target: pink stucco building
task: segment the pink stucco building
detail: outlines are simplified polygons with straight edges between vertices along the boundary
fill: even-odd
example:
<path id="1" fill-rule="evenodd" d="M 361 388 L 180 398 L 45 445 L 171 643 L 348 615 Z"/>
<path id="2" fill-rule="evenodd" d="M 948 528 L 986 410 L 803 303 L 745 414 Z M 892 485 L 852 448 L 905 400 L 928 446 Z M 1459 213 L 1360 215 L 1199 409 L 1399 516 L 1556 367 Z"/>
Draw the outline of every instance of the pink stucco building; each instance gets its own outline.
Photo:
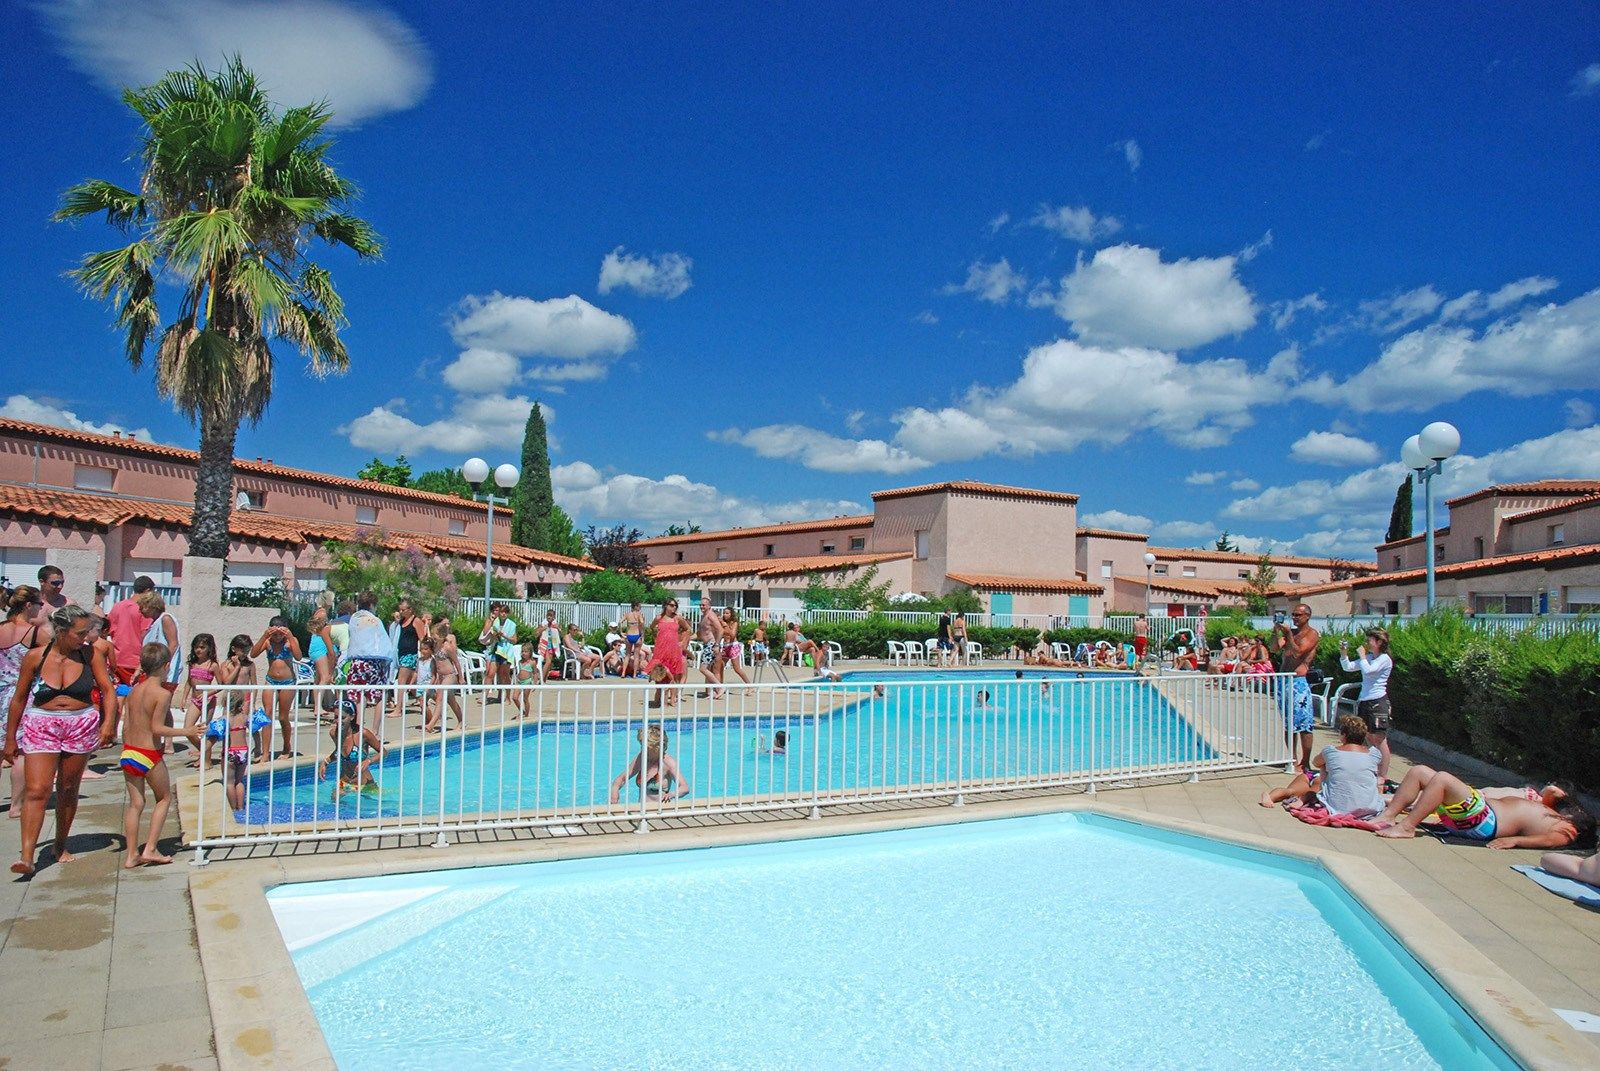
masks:
<path id="1" fill-rule="evenodd" d="M 125 581 L 143 573 L 163 585 L 181 585 L 197 458 L 195 451 L 113 435 L 102 435 L 0 418 L 0 571 L 13 582 L 32 582 L 39 566 L 61 552 L 73 552 L 74 565 L 96 559 L 98 581 Z M 235 460 L 235 508 L 230 523 L 232 538 L 226 569 L 230 585 L 255 587 L 272 578 L 304 591 L 324 587 L 326 566 L 319 549 L 323 540 L 347 540 L 364 533 L 397 548 L 410 547 L 482 566 L 488 525 L 486 506 L 454 497 L 285 467 L 261 458 Z M 594 568 L 592 563 L 510 545 L 510 512 L 495 512 L 494 573 L 530 590 L 559 590 Z"/>

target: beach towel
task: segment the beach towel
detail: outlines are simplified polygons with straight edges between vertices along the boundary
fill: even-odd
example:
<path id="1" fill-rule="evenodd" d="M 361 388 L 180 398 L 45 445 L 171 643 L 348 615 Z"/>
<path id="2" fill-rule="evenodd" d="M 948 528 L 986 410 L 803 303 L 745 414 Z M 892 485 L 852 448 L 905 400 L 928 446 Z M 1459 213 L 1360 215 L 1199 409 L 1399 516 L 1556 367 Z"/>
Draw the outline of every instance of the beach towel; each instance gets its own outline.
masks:
<path id="1" fill-rule="evenodd" d="M 1308 824 L 1327 827 L 1359 829 L 1374 833 L 1380 828 L 1375 822 L 1348 814 L 1332 813 L 1321 807 L 1295 807 L 1288 809 L 1290 814 L 1300 821 Z"/>
<path id="2" fill-rule="evenodd" d="M 1600 888 L 1583 882 L 1551 874 L 1539 867 L 1528 865 L 1515 865 L 1510 868 L 1520 872 L 1548 891 L 1592 909 L 1600 910 Z"/>

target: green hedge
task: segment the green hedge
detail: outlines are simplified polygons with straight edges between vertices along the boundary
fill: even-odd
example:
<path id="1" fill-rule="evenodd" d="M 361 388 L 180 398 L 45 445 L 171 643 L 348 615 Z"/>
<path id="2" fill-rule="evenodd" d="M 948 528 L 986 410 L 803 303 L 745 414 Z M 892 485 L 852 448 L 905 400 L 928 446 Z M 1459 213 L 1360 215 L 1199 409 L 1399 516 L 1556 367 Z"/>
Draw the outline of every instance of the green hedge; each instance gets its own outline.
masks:
<path id="1" fill-rule="evenodd" d="M 1530 629 L 1515 633 L 1492 633 L 1472 628 L 1457 611 L 1443 610 L 1404 625 L 1391 623 L 1389 630 L 1395 668 L 1389 685 L 1397 729 L 1534 778 L 1569 781 L 1588 791 L 1600 790 L 1600 636 L 1584 631 L 1545 639 Z M 1348 638 L 1353 649 L 1364 637 L 1358 632 L 1322 636 L 1317 663 L 1337 680 L 1357 680 L 1338 666 L 1338 639 Z"/>

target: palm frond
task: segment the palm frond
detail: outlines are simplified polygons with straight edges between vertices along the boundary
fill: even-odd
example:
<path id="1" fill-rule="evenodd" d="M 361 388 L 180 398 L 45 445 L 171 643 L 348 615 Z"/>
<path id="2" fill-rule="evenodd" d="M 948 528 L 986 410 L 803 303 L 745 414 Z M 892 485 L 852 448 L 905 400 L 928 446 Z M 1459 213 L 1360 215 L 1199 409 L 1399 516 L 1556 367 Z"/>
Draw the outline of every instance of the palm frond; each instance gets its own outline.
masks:
<path id="1" fill-rule="evenodd" d="M 109 224 L 123 230 L 143 220 L 145 213 L 144 199 L 140 195 L 103 180 L 90 180 L 69 188 L 63 193 L 60 204 L 51 217 L 56 221 L 64 221 L 104 213 Z"/>
<path id="2" fill-rule="evenodd" d="M 300 290 L 309 300 L 311 304 L 321 309 L 331 322 L 341 327 L 345 324 L 343 299 L 334 286 L 331 274 L 327 270 L 316 264 L 308 264 L 303 270 L 298 281 Z"/>
<path id="3" fill-rule="evenodd" d="M 325 102 L 319 102 L 311 105 L 288 109 L 274 122 L 262 125 L 256 150 L 264 165 L 271 167 L 284 164 L 294 153 L 305 151 L 333 116 L 331 110 Z M 327 146 L 325 140 L 318 147 Z"/>
<path id="4" fill-rule="evenodd" d="M 293 299 L 294 287 L 262 256 L 245 256 L 231 267 L 221 284 L 229 295 L 241 300 L 252 313 L 252 318 L 259 322 L 272 321 L 277 315 L 279 310 Z"/>
<path id="5" fill-rule="evenodd" d="M 209 271 L 223 260 L 244 254 L 250 246 L 250 236 L 234 211 L 228 210 L 186 212 L 158 224 L 156 228 L 157 241 L 172 257 L 181 262 L 195 265 L 202 271 Z"/>
<path id="6" fill-rule="evenodd" d="M 382 239 L 370 223 L 353 215 L 341 213 L 331 213 L 318 220 L 313 226 L 313 233 L 326 242 L 347 247 L 363 258 L 376 258 L 382 255 Z"/>

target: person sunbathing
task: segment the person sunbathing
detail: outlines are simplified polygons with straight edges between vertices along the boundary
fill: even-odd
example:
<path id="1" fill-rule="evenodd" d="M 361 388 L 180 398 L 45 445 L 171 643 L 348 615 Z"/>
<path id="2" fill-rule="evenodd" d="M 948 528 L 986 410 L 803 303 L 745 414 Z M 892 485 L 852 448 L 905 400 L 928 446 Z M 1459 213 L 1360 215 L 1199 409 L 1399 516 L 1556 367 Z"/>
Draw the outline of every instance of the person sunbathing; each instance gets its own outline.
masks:
<path id="1" fill-rule="evenodd" d="M 1540 859 L 1540 867 L 1548 873 L 1585 883 L 1600 888 L 1600 854 L 1584 857 L 1563 853 L 1547 853 Z"/>
<path id="2" fill-rule="evenodd" d="M 1379 750 L 1367 744 L 1368 731 L 1364 720 L 1353 714 L 1339 718 L 1340 745 L 1327 745 L 1312 760 L 1312 772 L 1297 774 L 1286 787 L 1265 791 L 1259 801 L 1262 807 L 1271 807 L 1292 799 L 1302 806 L 1322 806 L 1332 813 L 1350 814 L 1362 818 L 1378 813 L 1385 806 L 1377 785 L 1377 767 L 1381 756 Z"/>
<path id="3" fill-rule="evenodd" d="M 1386 808 L 1374 821 L 1381 826 L 1376 835 L 1399 840 L 1414 837 L 1421 822 L 1430 815 L 1437 815 L 1441 825 L 1457 835 L 1487 843 L 1491 848 L 1564 848 L 1581 839 L 1592 839 L 1596 822 L 1570 797 L 1561 798 L 1555 807 L 1516 794 L 1490 798 L 1452 774 L 1417 766 L 1408 773 Z"/>

